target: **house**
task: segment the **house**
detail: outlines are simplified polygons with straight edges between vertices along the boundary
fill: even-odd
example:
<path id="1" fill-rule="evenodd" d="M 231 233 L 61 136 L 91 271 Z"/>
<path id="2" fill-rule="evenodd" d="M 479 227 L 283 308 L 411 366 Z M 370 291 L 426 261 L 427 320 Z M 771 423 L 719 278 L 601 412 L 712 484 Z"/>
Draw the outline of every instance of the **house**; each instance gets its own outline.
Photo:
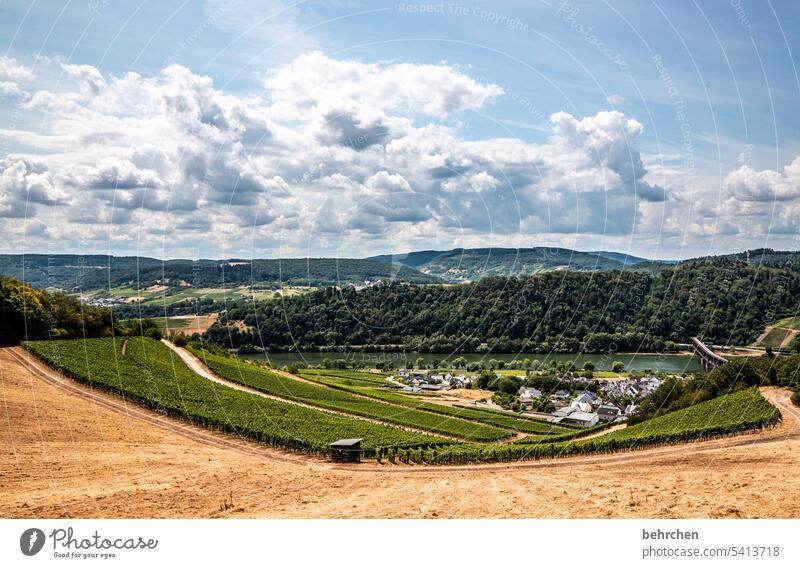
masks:
<path id="1" fill-rule="evenodd" d="M 631 404 L 626 407 L 624 412 L 625 416 L 630 416 L 635 413 L 638 409 L 638 405 L 634 404 Z"/>
<path id="2" fill-rule="evenodd" d="M 519 398 L 519 402 L 522 404 L 531 404 L 534 399 L 538 399 L 542 397 L 542 392 L 536 388 L 530 387 L 520 387 L 518 392 Z"/>
<path id="3" fill-rule="evenodd" d="M 586 402 L 577 402 L 579 403 L 574 403 L 570 406 L 575 409 L 582 412 L 591 413 L 593 409 L 591 404 Z"/>
<path id="4" fill-rule="evenodd" d="M 558 389 L 560 390 L 556 390 L 552 395 L 552 398 L 562 400 L 566 400 L 570 395 L 569 391 L 562 389 Z"/>
<path id="5" fill-rule="evenodd" d="M 560 423 L 576 425 L 582 427 L 590 427 L 595 425 L 599 422 L 599 417 L 597 413 L 581 412 L 583 411 L 574 410 L 568 415 L 559 420 Z"/>
<path id="6" fill-rule="evenodd" d="M 612 404 L 602 404 L 597 409 L 597 413 L 600 421 L 604 422 L 608 422 L 613 421 L 620 417 L 621 413 L 619 408 Z"/>
<path id="7" fill-rule="evenodd" d="M 594 392 L 583 390 L 576 398 L 576 402 L 587 402 L 593 405 L 599 402 L 599 398 Z"/>
<path id="8" fill-rule="evenodd" d="M 571 406 L 566 406 L 559 408 L 550 414 L 557 420 L 553 420 L 555 421 L 561 420 L 577 409 Z"/>

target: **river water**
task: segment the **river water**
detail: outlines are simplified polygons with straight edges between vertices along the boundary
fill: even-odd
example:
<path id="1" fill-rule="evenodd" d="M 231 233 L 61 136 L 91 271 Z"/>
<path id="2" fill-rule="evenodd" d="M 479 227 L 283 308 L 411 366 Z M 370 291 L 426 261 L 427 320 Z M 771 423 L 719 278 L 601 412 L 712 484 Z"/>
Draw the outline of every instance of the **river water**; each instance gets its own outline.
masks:
<path id="1" fill-rule="evenodd" d="M 514 361 L 521 361 L 525 359 L 538 360 L 547 367 L 554 361 L 558 363 L 573 361 L 579 370 L 588 361 L 592 361 L 596 370 L 611 370 L 614 361 L 622 361 L 627 371 L 643 371 L 648 370 L 674 373 L 687 372 L 694 372 L 702 370 L 700 359 L 695 356 L 671 354 L 535 354 L 495 354 L 469 353 L 452 355 L 409 352 L 362 352 L 336 353 L 305 352 L 301 353 L 280 353 L 249 355 L 241 355 L 246 358 L 270 361 L 273 365 L 282 366 L 302 362 L 311 366 L 320 365 L 325 358 L 336 359 L 341 358 L 362 363 L 368 367 L 374 367 L 379 361 L 393 361 L 397 367 L 403 367 L 408 362 L 415 365 L 418 358 L 422 358 L 428 366 L 438 360 L 443 367 L 447 365 L 442 363 L 461 356 L 469 362 L 483 361 L 487 365 L 490 359 L 506 362 L 506 368 L 515 368 Z"/>

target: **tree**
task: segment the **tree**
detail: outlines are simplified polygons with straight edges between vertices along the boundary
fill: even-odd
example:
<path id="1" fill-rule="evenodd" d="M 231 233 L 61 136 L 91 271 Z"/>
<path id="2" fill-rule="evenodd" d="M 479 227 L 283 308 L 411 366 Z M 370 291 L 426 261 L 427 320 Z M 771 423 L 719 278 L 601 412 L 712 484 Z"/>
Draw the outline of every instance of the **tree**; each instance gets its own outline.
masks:
<path id="1" fill-rule="evenodd" d="M 416 367 L 419 369 L 424 369 L 425 367 L 425 359 L 421 357 L 420 357 L 416 359 Z"/>
<path id="2" fill-rule="evenodd" d="M 612 371 L 616 373 L 620 373 L 624 370 L 625 364 L 621 361 L 615 361 L 612 366 Z"/>
<path id="3" fill-rule="evenodd" d="M 152 327 L 145 330 L 144 336 L 156 340 L 161 340 L 163 336 L 161 330 L 157 327 Z"/>
<path id="4" fill-rule="evenodd" d="M 595 367 L 594 363 L 590 360 L 584 363 L 583 368 L 586 371 L 592 371 L 596 368 Z"/>
<path id="5" fill-rule="evenodd" d="M 497 391 L 507 394 L 512 395 L 516 394 L 519 388 L 518 383 L 514 380 L 508 377 L 503 377 L 497 381 Z"/>

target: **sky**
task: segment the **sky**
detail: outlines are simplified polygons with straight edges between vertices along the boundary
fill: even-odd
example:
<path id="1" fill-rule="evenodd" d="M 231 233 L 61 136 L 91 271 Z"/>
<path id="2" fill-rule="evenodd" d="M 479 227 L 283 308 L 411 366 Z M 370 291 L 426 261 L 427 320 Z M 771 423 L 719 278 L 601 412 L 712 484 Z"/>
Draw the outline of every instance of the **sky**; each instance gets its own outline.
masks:
<path id="1" fill-rule="evenodd" d="M 800 2 L 771 0 L 667 1 L 365 2 L 84 0 L 71 2 L 3 0 L 0 9 L 0 253 L 140 254 L 162 258 L 284 258 L 304 256 L 357 257 L 430 248 L 560 246 L 582 250 L 612 250 L 650 258 L 676 259 L 759 247 L 800 250 Z"/>

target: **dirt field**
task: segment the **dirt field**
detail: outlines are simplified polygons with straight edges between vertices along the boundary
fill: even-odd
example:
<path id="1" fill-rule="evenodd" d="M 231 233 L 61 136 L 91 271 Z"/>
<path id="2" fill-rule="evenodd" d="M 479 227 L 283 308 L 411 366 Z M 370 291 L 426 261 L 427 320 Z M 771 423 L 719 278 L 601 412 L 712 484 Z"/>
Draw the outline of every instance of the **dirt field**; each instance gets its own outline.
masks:
<path id="1" fill-rule="evenodd" d="M 678 447 L 615 455 L 502 466 L 438 468 L 369 465 L 336 467 L 191 428 L 63 379 L 53 380 L 56 375 L 30 371 L 7 349 L 0 350 L 0 400 L 3 451 L 0 455 L 0 516 L 5 517 L 438 517 L 800 517 L 800 412 L 787 406 L 785 391 L 770 391 L 770 398 L 780 403 L 786 417 L 781 426 L 765 433 Z"/>

